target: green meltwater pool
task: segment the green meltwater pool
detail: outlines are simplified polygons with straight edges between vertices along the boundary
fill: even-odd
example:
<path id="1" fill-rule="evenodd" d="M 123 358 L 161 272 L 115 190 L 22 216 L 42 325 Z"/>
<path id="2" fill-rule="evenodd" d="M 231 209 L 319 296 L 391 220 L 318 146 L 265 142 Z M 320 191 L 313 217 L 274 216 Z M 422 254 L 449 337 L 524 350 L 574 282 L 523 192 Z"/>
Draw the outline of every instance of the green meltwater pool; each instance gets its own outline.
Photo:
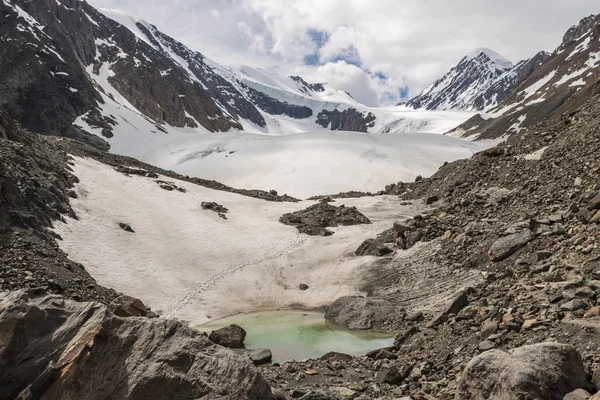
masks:
<path id="1" fill-rule="evenodd" d="M 237 324 L 244 328 L 247 333 L 245 344 L 248 349 L 261 348 L 270 349 L 273 355 L 273 362 L 283 362 L 293 360 L 304 360 L 319 357 L 332 351 L 354 355 L 362 355 L 369 351 L 379 348 L 391 346 L 394 340 L 390 333 L 371 331 L 350 331 L 331 324 L 326 321 L 323 313 L 296 311 L 272 311 L 238 315 L 214 321 L 208 324 L 198 327 L 199 330 L 208 332 L 232 324 Z"/>

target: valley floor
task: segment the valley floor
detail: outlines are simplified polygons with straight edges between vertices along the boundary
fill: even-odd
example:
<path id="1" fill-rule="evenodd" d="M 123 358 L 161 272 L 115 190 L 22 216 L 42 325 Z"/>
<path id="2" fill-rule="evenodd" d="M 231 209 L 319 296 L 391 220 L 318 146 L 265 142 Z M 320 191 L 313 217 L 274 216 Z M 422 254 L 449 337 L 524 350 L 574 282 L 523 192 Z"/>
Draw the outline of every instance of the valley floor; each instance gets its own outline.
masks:
<path id="1" fill-rule="evenodd" d="M 176 317 L 197 325 L 224 316 L 261 309 L 273 309 L 291 307 L 314 308 L 323 307 L 343 295 L 356 294 L 361 282 L 361 270 L 372 261 L 371 257 L 357 257 L 352 254 L 363 240 L 387 228 L 392 221 L 416 213 L 413 206 L 398 207 L 398 199 L 389 196 L 345 199 L 343 203 L 349 206 L 355 205 L 372 220 L 374 224 L 335 228 L 336 233 L 329 237 L 311 237 L 279 222 L 280 215 L 307 207 L 314 202 L 286 203 L 268 202 L 170 179 L 178 186 L 185 187 L 186 193 L 164 190 L 152 179 L 136 176 L 129 177 L 108 166 L 89 159 L 76 158 L 74 172 L 81 182 L 76 187 L 78 198 L 71 201 L 80 220 L 68 219 L 68 224 L 56 223 L 56 231 L 64 238 L 60 245 L 70 258 L 82 263 L 100 284 L 140 298 L 154 309 L 170 317 Z M 201 202 L 216 202 L 228 208 L 227 220 L 220 218 L 217 213 L 201 208 Z M 136 233 L 126 232 L 119 227 L 119 223 L 128 223 Z M 298 288 L 299 283 L 309 284 L 310 290 L 301 292 Z"/>
<path id="2" fill-rule="evenodd" d="M 75 157 L 74 173 L 81 181 L 75 188 L 78 198 L 70 201 L 79 219 L 68 219 L 66 224 L 57 222 L 55 231 L 64 239 L 58 243 L 71 259 L 82 263 L 99 284 L 139 298 L 159 313 L 198 325 L 226 316 L 259 310 L 323 308 L 341 296 L 361 294 L 376 258 L 371 256 L 357 257 L 353 253 L 363 241 L 388 228 L 393 222 L 414 216 L 425 207 L 419 203 L 405 205 L 395 196 L 385 196 L 339 199 L 334 205 L 355 206 L 371 220 L 372 224 L 333 228 L 335 234 L 329 237 L 309 236 L 279 222 L 280 215 L 308 207 L 315 203 L 307 201 L 298 203 L 272 202 L 206 188 L 186 182 L 160 177 L 186 189 L 186 193 L 164 190 L 151 178 L 125 175 L 106 165 L 90 159 Z M 407 298 L 419 297 L 428 276 L 435 268 L 413 266 L 407 270 Z M 215 202 L 229 209 L 226 219 L 220 218 L 216 212 L 202 209 L 201 202 Z M 435 296 L 435 303 L 452 294 L 460 282 L 454 282 Z M 398 255 L 402 258 L 425 249 L 419 247 Z M 136 233 L 121 230 L 119 222 L 129 224 Z M 298 284 L 308 284 L 309 290 L 301 291 Z"/>
<path id="3" fill-rule="evenodd" d="M 352 191 L 380 191 L 388 184 L 399 181 L 413 181 L 417 175 L 430 176 L 445 162 L 469 157 L 473 154 L 484 149 L 483 145 L 437 134 L 416 133 L 406 134 L 367 134 L 351 132 L 321 131 L 282 136 L 260 135 L 241 132 L 215 135 L 209 134 L 190 134 L 165 143 L 149 151 L 142 159 L 148 163 L 184 174 L 215 180 L 231 186 L 249 189 L 275 190 L 295 197 L 306 198 L 314 195 Z"/>

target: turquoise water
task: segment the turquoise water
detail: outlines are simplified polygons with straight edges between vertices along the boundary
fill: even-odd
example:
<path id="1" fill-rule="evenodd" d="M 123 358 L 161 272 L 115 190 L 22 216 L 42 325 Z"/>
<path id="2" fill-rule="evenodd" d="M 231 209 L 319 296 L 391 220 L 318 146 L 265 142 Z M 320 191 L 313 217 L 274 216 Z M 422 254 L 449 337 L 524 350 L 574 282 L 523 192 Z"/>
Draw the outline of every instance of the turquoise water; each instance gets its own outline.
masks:
<path id="1" fill-rule="evenodd" d="M 319 357 L 332 351 L 354 355 L 363 355 L 369 351 L 380 348 L 389 346 L 394 342 L 391 333 L 368 331 L 351 331 L 339 328 L 325 321 L 323 313 L 295 311 L 272 311 L 238 315 L 214 321 L 197 329 L 209 332 L 215 329 L 232 324 L 237 324 L 244 328 L 247 333 L 245 344 L 247 349 L 264 348 L 270 349 L 273 355 L 273 362 L 283 362 L 293 360 L 299 361 Z"/>

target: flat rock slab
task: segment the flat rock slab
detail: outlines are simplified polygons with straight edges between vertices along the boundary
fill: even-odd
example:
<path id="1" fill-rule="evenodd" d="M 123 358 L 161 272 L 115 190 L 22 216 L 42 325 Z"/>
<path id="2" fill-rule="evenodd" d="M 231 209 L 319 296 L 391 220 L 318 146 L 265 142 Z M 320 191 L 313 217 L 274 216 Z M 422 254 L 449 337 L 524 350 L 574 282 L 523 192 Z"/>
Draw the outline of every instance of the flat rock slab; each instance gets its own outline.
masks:
<path id="1" fill-rule="evenodd" d="M 535 238 L 535 234 L 531 230 L 527 229 L 526 230 L 501 238 L 494 242 L 489 251 L 488 254 L 491 261 L 496 262 L 506 259 Z"/>

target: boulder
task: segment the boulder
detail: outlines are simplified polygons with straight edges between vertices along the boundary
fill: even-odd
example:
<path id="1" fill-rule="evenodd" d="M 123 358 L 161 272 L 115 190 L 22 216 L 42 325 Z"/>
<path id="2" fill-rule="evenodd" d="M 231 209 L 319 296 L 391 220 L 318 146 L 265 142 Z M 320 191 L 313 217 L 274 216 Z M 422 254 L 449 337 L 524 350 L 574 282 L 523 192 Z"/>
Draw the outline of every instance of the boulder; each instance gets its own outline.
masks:
<path id="1" fill-rule="evenodd" d="M 7 399 L 21 398 L 34 399 L 75 399 L 100 400 L 109 398 L 134 400 L 151 399 L 165 400 L 175 398 L 186 399 L 276 400 L 269 385 L 248 360 L 227 349 L 213 345 L 206 336 L 176 320 L 115 317 L 106 306 L 95 302 L 77 302 L 39 291 L 0 292 L 0 398 Z"/>
<path id="2" fill-rule="evenodd" d="M 243 348 L 246 335 L 246 331 L 238 325 L 234 324 L 221 328 L 217 330 L 212 331 L 209 336 L 210 341 L 221 346 L 231 348 Z"/>
<path id="3" fill-rule="evenodd" d="M 266 349 L 256 349 L 249 352 L 249 356 L 250 360 L 255 364 L 253 365 L 260 365 L 265 364 L 271 362 L 272 358 L 272 354 L 270 350 Z"/>
<path id="4" fill-rule="evenodd" d="M 482 339 L 486 339 L 490 336 L 498 332 L 498 321 L 497 321 L 489 319 L 485 321 L 484 321 L 481 327 L 481 337 Z"/>
<path id="5" fill-rule="evenodd" d="M 535 234 L 531 230 L 527 229 L 526 230 L 501 238 L 494 242 L 489 251 L 488 255 L 491 261 L 496 262 L 504 260 L 535 238 Z"/>
<path id="6" fill-rule="evenodd" d="M 428 196 L 426 199 L 426 204 L 429 205 L 434 203 L 438 201 L 439 201 L 439 196 L 435 195 L 431 195 L 433 196 Z"/>
<path id="7" fill-rule="evenodd" d="M 600 209 L 600 192 L 599 192 L 589 201 L 588 205 L 588 209 L 593 210 Z"/>
<path id="8" fill-rule="evenodd" d="M 439 314 L 437 314 L 429 324 L 430 328 L 444 322 L 447 320 L 448 315 L 453 314 L 457 314 L 464 308 L 469 305 L 469 301 L 466 292 L 462 292 L 456 296 Z"/>
<path id="9" fill-rule="evenodd" d="M 375 256 L 379 257 L 384 256 L 393 252 L 393 249 L 387 246 L 376 239 L 367 239 L 359 246 L 355 253 L 358 256 L 367 256 L 365 255 Z"/>
<path id="10" fill-rule="evenodd" d="M 464 370 L 456 392 L 456 400 L 482 400 L 486 399 L 503 400 L 520 400 L 524 398 L 552 400 L 562 400 L 565 395 L 577 389 L 586 387 L 586 375 L 581 357 L 577 351 L 569 346 L 555 343 L 542 343 L 522 347 L 506 352 L 499 350 L 490 350 L 472 359 L 466 366 Z"/>
<path id="11" fill-rule="evenodd" d="M 591 395 L 590 393 L 583 389 L 578 389 L 564 396 L 563 400 L 586 400 L 590 399 Z"/>
<path id="12" fill-rule="evenodd" d="M 124 223 L 120 223 L 118 224 L 121 229 L 127 232 L 134 233 L 136 233 L 135 232 L 132 227 L 128 224 Z"/>
<path id="13" fill-rule="evenodd" d="M 375 379 L 376 382 L 381 384 L 385 383 L 392 384 L 397 384 L 401 383 L 404 378 L 400 372 L 395 365 L 387 364 L 382 364 L 377 373 Z"/>
<path id="14" fill-rule="evenodd" d="M 108 308 L 114 315 L 121 317 L 157 317 L 150 309 L 146 307 L 142 301 L 136 298 L 129 296 L 125 295 L 121 295 L 111 302 Z"/>

